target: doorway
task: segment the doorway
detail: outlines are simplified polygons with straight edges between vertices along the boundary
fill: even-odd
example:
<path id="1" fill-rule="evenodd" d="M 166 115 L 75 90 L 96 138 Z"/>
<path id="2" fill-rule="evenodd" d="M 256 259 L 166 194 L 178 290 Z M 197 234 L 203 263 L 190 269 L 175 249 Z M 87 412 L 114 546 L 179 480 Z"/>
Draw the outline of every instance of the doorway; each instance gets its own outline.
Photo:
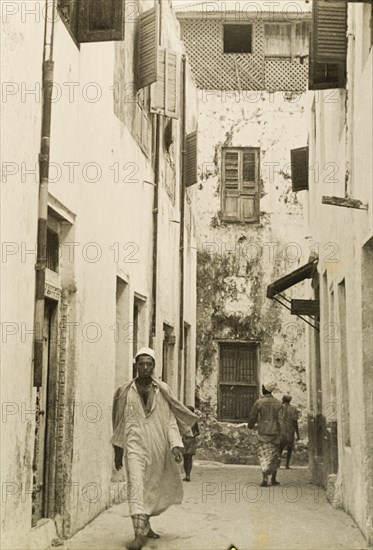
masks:
<path id="1" fill-rule="evenodd" d="M 36 417 L 33 471 L 32 516 L 32 525 L 35 526 L 40 519 L 54 517 L 56 512 L 55 485 L 56 459 L 56 402 L 58 375 L 57 362 L 58 340 L 58 302 L 50 299 L 45 299 L 43 335 L 43 365 L 42 386 L 37 389 L 36 400 Z"/>

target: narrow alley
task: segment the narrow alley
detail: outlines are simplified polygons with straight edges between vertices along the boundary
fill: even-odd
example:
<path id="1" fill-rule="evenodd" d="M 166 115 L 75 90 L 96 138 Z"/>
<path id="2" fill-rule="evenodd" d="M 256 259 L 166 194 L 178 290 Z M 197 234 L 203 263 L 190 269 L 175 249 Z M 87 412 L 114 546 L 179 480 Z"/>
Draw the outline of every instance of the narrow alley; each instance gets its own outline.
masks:
<path id="1" fill-rule="evenodd" d="M 1 44 L 1 337 L 1 550 L 141 550 L 320 550 L 373 548 L 373 112 L 373 0 L 0 0 Z M 137 489 L 130 499 L 126 489 Z"/>
<path id="2" fill-rule="evenodd" d="M 232 545 L 238 550 L 310 550 L 363 549 L 367 548 L 363 537 L 353 521 L 345 512 L 334 508 L 327 501 L 325 491 L 311 483 L 307 468 L 299 467 L 290 470 L 280 469 L 280 486 L 265 488 L 259 486 L 260 471 L 258 467 L 225 465 L 215 462 L 195 461 L 191 483 L 184 483 L 184 504 L 170 508 L 167 512 L 152 520 L 152 528 L 162 536 L 159 540 L 149 540 L 145 547 L 154 550 L 227 550 Z M 112 507 L 101 514 L 82 530 L 64 544 L 63 548 L 67 550 L 120 550 L 132 539 L 132 524 L 126 503 Z"/>

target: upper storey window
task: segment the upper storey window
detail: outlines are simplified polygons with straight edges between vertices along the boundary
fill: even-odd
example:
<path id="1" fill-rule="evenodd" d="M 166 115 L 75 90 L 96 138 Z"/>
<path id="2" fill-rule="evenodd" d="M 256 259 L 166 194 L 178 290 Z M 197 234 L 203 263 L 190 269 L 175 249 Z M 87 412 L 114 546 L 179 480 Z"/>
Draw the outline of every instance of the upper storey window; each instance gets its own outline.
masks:
<path id="1" fill-rule="evenodd" d="M 224 38 L 224 53 L 252 53 L 252 25 L 248 24 L 226 24 L 223 26 Z"/>

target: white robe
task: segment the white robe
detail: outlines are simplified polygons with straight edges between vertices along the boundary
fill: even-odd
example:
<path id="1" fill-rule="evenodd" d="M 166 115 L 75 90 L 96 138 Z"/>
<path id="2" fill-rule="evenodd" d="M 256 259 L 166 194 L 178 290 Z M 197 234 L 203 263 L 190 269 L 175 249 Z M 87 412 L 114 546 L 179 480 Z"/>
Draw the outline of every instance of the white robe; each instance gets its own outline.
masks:
<path id="1" fill-rule="evenodd" d="M 183 496 L 183 487 L 180 470 L 171 451 L 174 446 L 183 447 L 181 438 L 175 417 L 168 403 L 154 382 L 153 386 L 155 394 L 150 412 L 146 412 L 134 381 L 128 391 L 126 413 L 124 455 L 124 463 L 127 481 L 129 506 L 131 515 L 139 514 L 158 515 L 172 505 L 181 503 Z"/>

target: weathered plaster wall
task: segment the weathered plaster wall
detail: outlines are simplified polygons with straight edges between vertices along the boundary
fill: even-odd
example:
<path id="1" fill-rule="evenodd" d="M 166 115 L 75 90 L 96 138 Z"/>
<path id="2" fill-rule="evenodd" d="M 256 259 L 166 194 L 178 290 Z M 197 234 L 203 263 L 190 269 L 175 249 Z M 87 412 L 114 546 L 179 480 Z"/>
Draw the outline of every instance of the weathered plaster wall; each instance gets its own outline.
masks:
<path id="1" fill-rule="evenodd" d="M 372 286 L 372 247 L 373 221 L 371 209 L 372 199 L 372 108 L 370 99 L 372 88 L 372 50 L 370 39 L 371 8 L 367 5 L 349 5 L 348 19 L 349 33 L 347 70 L 348 78 L 346 91 L 332 90 L 316 92 L 313 110 L 313 130 L 310 134 L 310 164 L 319 164 L 321 171 L 328 162 L 334 165 L 335 176 L 324 181 L 322 187 L 311 179 L 309 195 L 304 204 L 309 211 L 309 232 L 313 240 L 320 243 L 320 260 L 319 265 L 321 312 L 320 359 L 321 381 L 317 381 L 317 359 L 311 334 L 309 340 L 310 369 L 308 373 L 310 392 L 310 418 L 323 429 L 324 447 L 317 449 L 316 439 L 312 443 L 310 458 L 314 479 L 323 484 L 330 483 L 330 500 L 337 506 L 343 506 L 354 518 L 368 540 L 372 542 L 372 399 L 372 378 L 371 374 L 373 333 L 371 320 Z M 320 202 L 323 195 L 344 196 L 346 192 L 350 196 L 370 205 L 367 211 L 324 205 Z M 322 251 L 325 242 L 334 242 L 336 254 L 331 262 Z M 342 285 L 344 280 L 346 295 L 346 317 L 343 313 Z M 337 455 L 338 465 L 332 469 L 331 458 L 333 453 Z M 342 378 L 342 361 L 347 363 L 347 377 Z M 350 441 L 346 437 L 345 423 L 349 425 Z M 333 443 L 333 425 L 338 433 Z M 330 339 L 330 323 L 333 323 L 333 333 Z M 313 296 L 313 290 L 309 287 L 309 296 Z M 345 322 L 346 334 L 342 333 Z"/>
<path id="2" fill-rule="evenodd" d="M 280 394 L 289 390 L 293 396 L 293 402 L 302 412 L 301 423 L 302 437 L 306 439 L 305 416 L 306 399 L 304 323 L 289 313 L 286 309 L 266 298 L 267 285 L 307 262 L 310 251 L 304 234 L 302 208 L 291 189 L 290 166 L 290 149 L 307 144 L 307 108 L 308 96 L 304 94 L 296 96 L 280 93 L 273 94 L 249 92 L 228 96 L 219 92 L 200 91 L 199 144 L 199 160 L 201 184 L 193 192 L 197 207 L 198 263 L 197 288 L 197 381 L 202 408 L 208 416 L 216 416 L 218 373 L 218 339 L 253 340 L 259 342 L 261 352 L 260 381 L 272 374 L 277 378 Z M 224 223 L 220 221 L 220 190 L 221 150 L 222 146 L 243 147 L 261 147 L 261 183 L 260 222 L 256 224 Z M 285 293 L 289 297 L 301 297 L 303 285 L 297 285 Z M 228 431 L 231 436 L 238 431 L 232 424 L 230 430 L 217 422 L 213 429 Z M 237 457 L 245 451 L 237 435 L 235 448 Z M 245 437 L 250 448 L 250 439 L 242 432 L 240 437 Z M 233 447 L 227 438 L 227 447 Z"/>
<path id="3" fill-rule="evenodd" d="M 35 98 L 21 102 L 21 83 L 28 89 L 35 89 L 35 74 L 39 74 L 43 33 L 43 26 L 28 26 L 11 18 L 3 26 L 1 34 L 2 64 L 2 81 L 9 83 L 8 94 L 3 90 L 2 127 L 11 129 L 2 140 L 2 203 L 1 232 L 3 245 L 1 270 L 2 283 L 7 290 L 2 293 L 1 307 L 2 321 L 2 377 L 1 382 L 2 418 L 2 457 L 1 464 L 2 486 L 4 490 L 1 510 L 2 542 L 3 548 L 11 548 L 11 543 L 17 541 L 19 547 L 25 543 L 24 525 L 31 526 L 31 510 L 29 492 L 32 481 L 32 474 L 34 419 L 34 396 L 31 373 L 32 349 L 32 335 L 24 331 L 33 329 L 34 287 L 34 267 L 33 254 L 26 255 L 24 251 L 35 249 L 37 221 L 37 185 L 34 179 L 26 182 L 21 173 L 21 160 L 30 168 L 35 167 L 38 153 L 40 129 L 40 103 L 35 105 Z M 13 131 L 25 127 L 25 120 L 29 121 L 27 131 Z M 26 49 L 28 49 L 27 63 L 24 62 Z M 32 41 L 35 49 L 27 48 Z M 23 66 L 22 75 L 18 71 Z"/>

